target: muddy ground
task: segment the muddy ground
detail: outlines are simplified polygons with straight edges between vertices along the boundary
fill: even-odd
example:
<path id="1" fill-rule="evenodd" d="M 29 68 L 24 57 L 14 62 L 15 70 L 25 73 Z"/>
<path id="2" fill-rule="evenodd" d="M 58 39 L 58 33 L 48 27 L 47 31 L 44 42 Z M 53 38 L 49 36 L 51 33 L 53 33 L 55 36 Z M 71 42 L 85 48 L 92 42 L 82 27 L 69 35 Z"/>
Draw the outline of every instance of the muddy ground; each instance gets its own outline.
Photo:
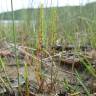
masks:
<path id="1" fill-rule="evenodd" d="M 36 74 L 35 69 L 37 65 L 36 66 L 35 57 L 32 55 L 31 51 L 37 51 L 28 47 L 28 48 L 24 46 L 19 45 L 15 45 L 19 64 L 19 68 L 20 82 L 19 82 L 22 88 L 20 89 L 24 90 L 21 92 L 24 93 L 23 96 L 28 96 L 26 95 L 25 95 L 26 83 L 24 77 L 25 69 L 24 65 L 27 64 L 28 66 L 28 79 L 30 92 L 30 96 L 87 96 L 86 94 L 86 90 L 84 89 L 84 85 L 82 88 L 82 84 L 78 81 L 76 73 L 74 73 L 78 71 L 79 74 L 82 79 L 82 81 L 88 90 L 90 90 L 90 94 L 91 92 L 92 96 L 96 96 L 96 78 L 86 70 L 85 66 L 82 63 L 79 57 L 86 56 L 86 57 L 90 62 L 96 73 L 96 50 L 90 47 L 86 46 L 81 46 L 80 50 L 78 51 L 74 51 L 74 46 L 69 46 L 69 45 L 65 48 L 62 49 L 62 46 L 56 46 L 52 48 L 49 49 L 51 50 L 50 52 L 48 51 L 51 55 L 49 57 L 48 53 L 45 57 L 45 54 L 43 54 L 42 59 L 43 63 L 41 64 L 43 65 L 42 69 L 42 73 L 44 78 L 44 82 L 46 82 L 47 83 L 42 83 L 43 89 L 42 87 L 42 92 L 39 91 L 41 91 L 38 86 L 38 84 L 36 78 Z M 8 82 L 6 79 L 6 73 L 8 77 L 12 87 L 15 91 L 15 95 L 14 96 L 18 96 L 18 90 L 17 92 L 18 86 L 18 80 L 17 76 L 18 76 L 16 61 L 16 56 L 14 48 L 14 44 L 4 41 L 4 42 L 0 44 L 1 45 L 0 52 L 1 59 L 0 62 L 2 66 L 2 62 L 3 62 L 5 67 L 3 68 L 1 67 L 0 74 L 0 78 L 4 78 L 3 79 L 6 83 Z M 4 84 L 3 85 L 2 80 L 0 80 L 1 86 L 0 90 L 0 94 L 5 94 L 2 96 L 9 96 L 13 96 L 13 93 L 10 95 L 11 92 L 12 90 L 9 88 L 11 91 L 9 93 L 9 90 L 6 90 L 6 88 Z M 52 49 L 55 52 L 51 54 Z M 9 94 L 7 94 L 8 92 Z M 9 87 L 9 84 L 8 86 Z"/>

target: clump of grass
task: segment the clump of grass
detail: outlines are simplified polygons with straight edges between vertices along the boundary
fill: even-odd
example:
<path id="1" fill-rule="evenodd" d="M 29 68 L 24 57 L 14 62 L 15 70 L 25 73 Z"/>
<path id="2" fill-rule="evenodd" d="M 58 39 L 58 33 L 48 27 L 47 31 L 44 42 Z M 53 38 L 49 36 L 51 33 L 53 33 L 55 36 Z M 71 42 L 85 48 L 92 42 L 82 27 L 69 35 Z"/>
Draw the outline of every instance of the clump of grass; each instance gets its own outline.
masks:
<path id="1" fill-rule="evenodd" d="M 57 17 L 58 17 L 58 14 L 57 14 L 57 8 L 53 7 L 51 9 L 50 15 L 51 17 L 50 17 L 50 30 L 49 30 L 50 31 L 49 34 L 51 37 L 48 38 L 51 38 L 49 39 L 50 42 L 49 43 L 51 43 L 51 46 L 54 45 L 57 39 L 59 39 L 57 38 L 57 28 L 58 26 L 57 26 Z M 51 41 L 50 40 L 51 40 Z M 50 45 L 50 44 L 49 44 Z"/>
<path id="2" fill-rule="evenodd" d="M 39 59 L 40 59 L 40 61 L 36 60 L 35 63 L 35 73 L 36 79 L 38 83 L 39 87 L 39 91 L 42 91 L 43 85 L 44 81 L 43 83 L 44 79 L 43 81 L 42 70 L 42 63 L 43 65 L 42 60 L 42 54 L 43 48 L 42 50 L 43 43 L 43 39 L 44 37 L 42 36 L 45 36 L 44 33 L 43 27 L 44 29 L 43 20 L 43 14 L 44 16 L 43 9 L 43 5 L 41 4 L 39 12 L 39 17 L 40 15 L 39 19 L 38 24 L 39 29 L 38 27 L 38 36 L 37 40 L 38 38 L 37 47 L 36 57 Z M 41 84 L 42 84 L 42 85 L 41 86 Z"/>
<path id="3" fill-rule="evenodd" d="M 11 84 L 8 76 L 6 72 L 5 65 L 0 56 L 0 65 L 3 70 L 7 81 L 5 84 L 5 82 L 2 78 L 3 77 L 0 78 L 3 83 L 10 93 L 10 89 L 9 88 L 11 88 L 11 89 L 14 93 L 13 88 Z M 8 84 L 9 87 L 7 87 L 7 86 L 6 83 Z"/>
<path id="4" fill-rule="evenodd" d="M 96 78 L 96 71 L 93 67 L 91 63 L 87 60 L 87 58 L 83 56 L 83 58 L 80 58 L 82 63 L 90 74 L 94 77 Z M 84 62 L 84 60 L 85 60 L 85 61 Z"/>
<path id="5" fill-rule="evenodd" d="M 29 86 L 28 73 L 28 67 L 26 63 L 24 69 L 25 69 L 24 73 L 24 77 L 26 85 L 26 91 L 25 89 L 26 93 L 26 96 L 29 96 Z"/>
<path id="6" fill-rule="evenodd" d="M 64 81 L 64 88 L 67 92 L 71 92 L 73 89 L 73 87 L 69 84 L 67 79 L 65 77 L 63 83 Z"/>
<path id="7" fill-rule="evenodd" d="M 82 86 L 84 90 L 87 95 L 88 96 L 90 96 L 90 92 L 84 84 L 78 72 L 76 70 L 76 77 L 78 81 Z"/>

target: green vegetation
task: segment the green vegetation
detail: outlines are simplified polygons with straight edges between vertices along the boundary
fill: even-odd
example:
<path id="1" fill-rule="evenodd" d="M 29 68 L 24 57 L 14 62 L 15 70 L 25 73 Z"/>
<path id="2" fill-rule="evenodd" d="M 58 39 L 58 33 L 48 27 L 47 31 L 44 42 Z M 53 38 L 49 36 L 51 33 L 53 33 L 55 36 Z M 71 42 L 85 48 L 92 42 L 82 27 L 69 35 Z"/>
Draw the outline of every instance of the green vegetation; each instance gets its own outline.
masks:
<path id="1" fill-rule="evenodd" d="M 77 86 L 78 87 L 81 87 L 85 90 L 83 90 L 87 96 L 90 96 L 91 89 L 86 87 L 89 85 L 83 83 L 83 80 L 86 76 L 83 78 L 82 77 L 84 71 L 88 77 L 91 73 L 91 77 L 92 79 L 96 79 L 96 71 L 93 65 L 94 61 L 96 66 L 96 63 L 96 31 L 96 11 L 96 3 L 91 3 L 87 4 L 84 6 L 71 6 L 59 7 L 43 8 L 43 6 L 41 3 L 40 8 L 35 9 L 29 8 L 31 9 L 23 9 L 14 11 L 14 7 L 11 0 L 11 6 L 12 12 L 8 12 L 2 13 L 0 15 L 0 44 L 5 41 L 7 44 L 7 48 L 2 48 L 2 44 L 0 48 L 0 73 L 3 69 L 4 74 L 7 79 L 5 82 L 5 79 L 1 76 L 0 75 L 0 80 L 3 84 L 6 89 L 14 91 L 10 81 L 9 75 L 7 74 L 6 69 L 8 63 L 9 62 L 5 63 L 7 58 L 10 62 L 13 58 L 16 64 L 16 71 L 18 87 L 18 95 L 22 96 L 23 93 L 24 95 L 25 96 L 30 96 L 31 92 L 30 91 L 30 81 L 29 74 L 33 72 L 35 76 L 34 77 L 32 73 L 31 79 L 35 77 L 34 81 L 37 85 L 38 86 L 38 90 L 42 93 L 51 93 L 53 90 L 56 91 L 54 87 L 60 84 L 62 85 L 58 87 L 64 86 L 63 87 L 63 91 L 64 90 L 66 94 L 64 95 L 70 94 L 70 96 L 76 96 L 80 94 L 82 90 L 78 90 Z M 22 87 L 20 84 L 20 80 L 21 76 L 20 72 L 22 67 L 20 65 L 20 60 L 24 61 L 22 76 L 23 74 L 25 82 L 24 88 L 26 89 L 22 89 Z M 64 66 L 65 70 L 65 72 L 63 68 L 63 74 L 61 77 L 58 77 L 58 73 L 59 75 L 62 73 L 61 68 L 62 58 L 64 59 L 65 61 L 63 65 L 66 65 L 71 62 L 72 63 L 68 65 L 72 67 L 72 70 L 69 66 L 68 69 Z M 65 73 L 69 76 L 70 73 L 72 78 L 76 79 L 76 84 L 71 84 L 69 83 L 70 77 L 67 78 L 66 74 Z M 86 50 L 83 51 L 81 47 L 87 47 L 88 44 L 91 48 L 90 49 L 91 51 L 87 50 L 90 54 L 88 55 Z M 10 20 L 13 22 L 6 24 L 8 23 L 2 23 L 2 20 Z M 71 50 L 66 50 L 66 45 L 69 49 L 69 45 L 73 45 L 74 48 L 70 49 Z M 60 44 L 59 48 L 60 47 L 62 47 L 61 51 L 56 50 L 56 47 Z M 92 52 L 92 57 L 90 52 L 94 50 L 94 55 Z M 19 23 L 16 23 L 15 20 L 19 20 Z M 75 59 L 77 60 L 76 63 L 78 65 L 75 65 Z M 66 59 L 70 60 L 67 63 L 66 60 Z M 87 55 L 92 58 L 87 58 Z M 59 44 L 58 44 L 56 43 L 60 40 Z M 29 69 L 31 69 L 31 72 L 29 72 Z M 57 56 L 56 61 L 55 60 L 55 56 L 56 58 Z M 63 58 L 63 55 L 66 56 Z M 79 66 L 80 68 L 80 73 L 79 70 Z M 78 64 L 78 60 L 79 58 L 79 62 Z M 75 69 L 77 70 L 79 71 L 75 71 Z M 59 79 L 63 78 L 63 80 Z M 10 92 L 10 94 L 14 94 L 12 93 Z M 81 66 L 82 64 L 83 68 Z M 6 52 L 8 51 L 9 53 Z M 63 77 L 64 74 L 64 79 Z M 32 83 L 33 85 L 33 80 Z"/>
<path id="2" fill-rule="evenodd" d="M 87 37 L 89 41 L 90 41 L 95 48 L 96 44 L 94 43 L 96 38 L 94 37 L 91 41 L 89 40 L 93 37 L 91 33 L 96 31 L 96 27 L 95 29 L 96 23 L 95 24 L 96 19 L 96 15 L 95 17 L 96 11 L 95 13 L 96 7 L 96 3 L 89 3 L 91 4 L 87 4 L 84 6 L 71 6 L 61 7 L 55 8 L 57 7 L 49 8 L 45 8 L 42 10 L 44 10 L 43 14 L 44 14 L 43 18 L 43 22 L 44 28 L 43 29 L 45 32 L 47 36 L 48 33 L 49 35 L 51 31 L 53 34 L 56 30 L 55 39 L 56 37 L 56 35 L 62 38 L 67 38 L 71 43 L 74 42 L 73 36 L 75 38 L 74 32 L 81 32 L 81 35 L 84 31 L 90 35 L 90 37 Z M 22 31 L 22 28 L 26 33 L 30 34 L 30 36 L 26 35 L 26 37 L 21 39 L 24 39 L 31 36 L 35 34 L 36 37 L 36 32 L 33 32 L 38 30 L 38 23 L 39 17 L 38 12 L 39 14 L 39 9 L 33 9 L 29 8 L 31 9 L 23 9 L 15 11 L 14 12 L 14 20 L 22 20 L 25 22 L 20 22 L 23 24 L 18 27 L 20 27 L 18 31 Z M 12 20 L 12 12 L 5 12 L 0 14 L 0 19 L 3 20 Z M 18 35 L 20 33 L 22 34 L 22 32 L 18 32 L 16 34 Z M 48 42 L 48 37 L 45 41 L 47 40 Z M 11 35 L 11 34 L 12 33 L 8 34 Z M 33 41 L 36 42 L 36 40 Z M 72 37 L 69 36 L 71 35 Z M 16 27 L 16 25 L 14 26 Z M 14 29 L 16 30 L 16 28 Z M 67 35 L 66 33 L 67 31 Z M 82 40 L 81 42 L 83 42 Z M 33 43 L 32 45 L 34 45 Z"/>

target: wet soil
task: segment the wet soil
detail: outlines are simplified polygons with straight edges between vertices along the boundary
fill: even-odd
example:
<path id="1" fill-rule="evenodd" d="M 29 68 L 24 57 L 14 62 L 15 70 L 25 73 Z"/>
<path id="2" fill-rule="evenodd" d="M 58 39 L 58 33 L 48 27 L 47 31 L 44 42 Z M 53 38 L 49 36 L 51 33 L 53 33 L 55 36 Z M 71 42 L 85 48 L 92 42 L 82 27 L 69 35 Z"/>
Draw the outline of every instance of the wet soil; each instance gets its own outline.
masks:
<path id="1" fill-rule="evenodd" d="M 8 50 L 6 51 L 4 51 L 1 47 L 0 54 L 2 59 L 5 64 L 5 70 L 13 88 L 16 92 L 15 96 L 18 96 L 18 91 L 17 93 L 18 85 L 18 72 L 19 70 L 20 79 L 20 84 L 22 88 L 22 93 L 26 94 L 25 90 L 26 82 L 24 78 L 25 68 L 25 64 L 28 64 L 28 79 L 30 91 L 30 96 L 86 96 L 86 95 L 85 91 L 81 85 L 78 81 L 76 77 L 75 71 L 76 69 L 79 73 L 86 87 L 90 90 L 92 94 L 96 93 L 96 78 L 95 78 L 85 70 L 87 69 L 82 64 L 79 59 L 78 54 L 79 53 L 84 55 L 86 53 L 89 59 L 90 57 L 91 59 L 92 60 L 88 60 L 92 63 L 92 67 L 93 65 L 95 70 L 96 68 L 96 62 L 95 64 L 96 56 L 95 52 L 96 53 L 95 49 L 91 49 L 90 51 L 86 51 L 85 53 L 85 49 L 79 52 L 78 53 L 74 51 L 74 47 L 69 46 L 68 48 L 66 47 L 63 51 L 63 49 L 58 50 L 58 48 L 53 47 L 52 50 L 54 49 L 55 50 L 55 54 L 52 54 L 51 58 L 45 56 L 45 58 L 43 55 L 43 66 L 42 73 L 44 76 L 44 78 L 47 83 L 47 86 L 46 84 L 44 85 L 45 87 L 43 91 L 41 92 L 38 91 L 39 88 L 37 83 L 35 69 L 36 66 L 35 65 L 36 61 L 34 64 L 32 57 L 30 60 L 30 54 L 31 54 L 30 51 L 26 51 L 25 49 L 18 46 L 17 48 L 19 64 L 19 69 L 18 71 L 17 68 L 15 54 L 13 48 L 12 49 L 9 45 L 11 44 L 6 43 L 5 46 L 2 47 Z M 0 74 L 0 75 L 6 82 L 6 76 L 4 71 L 1 67 Z M 2 90 L 3 83 L 0 81 L 1 85 L 2 85 L 0 89 L 0 95 L 1 93 L 5 94 L 7 92 L 6 88 L 4 86 L 3 93 Z M 50 90 L 49 84 L 53 82 L 51 82 L 51 76 L 54 84 L 52 86 L 56 87 L 51 89 L 53 89 L 54 90 Z M 67 87 L 68 87 L 66 90 L 65 85 L 65 83 L 66 79 L 68 84 Z M 72 93 L 77 93 L 78 91 L 78 94 L 76 95 L 69 95 Z M 29 57 L 26 60 L 25 56 L 26 57 L 26 53 Z M 14 96 L 9 94 L 5 95 L 3 96 Z M 61 48 L 63 47 L 58 46 Z M 54 65 L 53 63 L 54 60 Z M 28 95 L 23 95 L 26 96 Z M 96 95 L 91 95 L 94 96 Z M 1 51 L 2 49 L 2 53 Z M 6 92 L 4 91 L 6 90 Z M 24 51 L 21 51 L 22 50 Z"/>

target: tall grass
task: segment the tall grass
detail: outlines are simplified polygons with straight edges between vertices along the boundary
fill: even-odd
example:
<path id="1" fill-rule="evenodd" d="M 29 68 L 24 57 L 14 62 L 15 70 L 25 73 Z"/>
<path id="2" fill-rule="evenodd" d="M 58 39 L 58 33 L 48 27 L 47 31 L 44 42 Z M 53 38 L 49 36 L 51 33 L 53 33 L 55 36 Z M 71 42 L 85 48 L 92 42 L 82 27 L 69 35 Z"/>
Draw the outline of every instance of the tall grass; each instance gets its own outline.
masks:
<path id="1" fill-rule="evenodd" d="M 58 28 L 57 24 L 58 26 L 57 19 L 58 15 L 57 12 L 57 8 L 52 7 L 50 10 L 50 19 L 49 20 L 50 24 L 50 28 L 49 32 L 50 30 L 49 35 L 49 39 L 50 37 L 49 41 L 49 45 L 52 45 L 50 46 L 54 45 L 57 39 L 57 26 Z"/>
<path id="2" fill-rule="evenodd" d="M 12 21 L 13 27 L 12 25 L 13 36 L 13 40 L 15 47 L 14 45 L 15 57 L 15 61 L 17 65 L 17 69 L 18 79 L 18 92 L 20 96 L 21 92 L 20 80 L 19 67 L 18 57 L 17 53 L 16 49 L 17 51 L 16 46 L 16 35 L 15 28 L 14 17 L 14 13 L 13 4 L 13 0 L 11 0 L 11 4 L 12 14 Z"/>
<path id="3" fill-rule="evenodd" d="M 96 38 L 96 22 L 95 11 L 91 13 L 93 13 L 93 14 L 89 14 L 94 8 L 92 9 L 89 5 L 83 6 L 73 6 L 75 7 L 69 6 L 69 7 L 67 6 L 63 8 L 64 7 L 56 8 L 58 7 L 44 8 L 42 3 L 40 6 L 40 8 L 30 10 L 22 11 L 20 16 L 22 16 L 19 18 L 22 18 L 23 22 L 22 21 L 19 25 L 15 25 L 15 14 L 14 9 L 13 0 L 11 0 L 12 18 L 12 27 L 11 24 L 5 27 L 2 23 L 0 26 L 0 38 L 6 37 L 8 41 L 13 41 L 14 45 L 15 44 L 14 48 L 15 52 L 17 68 L 18 77 L 18 81 L 19 89 L 18 87 L 19 94 L 21 91 L 20 83 L 19 76 L 20 78 L 19 67 L 19 61 L 17 55 L 18 55 L 17 53 L 16 44 L 19 43 L 23 45 L 31 46 L 32 47 L 37 48 L 38 53 L 36 54 L 42 54 L 43 47 L 47 48 L 51 46 L 55 45 L 57 39 L 61 39 L 65 41 L 65 43 L 67 43 L 74 44 L 76 49 L 75 51 L 78 51 L 79 48 L 77 47 L 80 47 L 78 43 L 80 43 L 80 45 L 86 45 L 86 43 L 91 43 L 92 48 L 96 48 L 96 42 L 95 44 Z M 37 60 L 36 65 L 36 71 L 37 71 L 35 75 L 37 75 L 37 79 L 40 80 L 42 76 L 42 71 L 41 66 L 42 68 L 42 62 L 38 62 Z M 82 62 L 88 71 L 90 73 L 95 77 L 96 77 L 96 73 L 94 70 L 94 69 L 88 61 L 86 62 L 82 61 Z M 28 80 L 27 65 L 25 65 L 25 73 L 26 87 L 26 91 L 29 91 L 28 86 Z M 78 73 L 77 74 L 77 78 L 85 90 L 87 94 L 89 94 L 87 90 L 81 81 L 82 81 Z M 86 38 L 82 35 L 82 34 L 86 34 Z M 66 81 L 65 87 L 69 85 L 67 83 Z M 76 38 L 76 34 L 79 33 L 80 35 L 79 34 Z M 2 82 L 5 84 L 2 79 L 1 77 Z M 29 96 L 29 93 L 27 93 L 27 96 Z M 43 59 L 41 58 L 37 57 L 40 59 Z M 54 69 L 50 70 L 53 71 Z M 10 33 L 10 34 L 8 33 L 9 31 Z M 11 40 L 10 38 L 11 36 Z"/>
<path id="4" fill-rule="evenodd" d="M 24 75 L 26 86 L 26 91 L 25 89 L 26 93 L 25 91 L 26 95 L 27 96 L 29 96 L 29 86 L 28 73 L 28 67 L 26 63 L 25 66 L 25 70 Z"/>
<path id="5" fill-rule="evenodd" d="M 87 95 L 88 96 L 90 96 L 90 92 L 87 88 L 82 81 L 82 80 L 78 72 L 76 70 L 76 77 L 79 82 L 82 86 L 84 90 Z"/>
<path id="6" fill-rule="evenodd" d="M 5 64 L 4 63 L 0 56 L 0 65 L 2 69 L 3 69 L 5 76 L 7 80 L 8 86 L 7 86 L 6 82 L 2 79 L 2 77 L 1 77 L 1 80 L 7 89 L 10 92 L 10 87 L 12 91 L 14 92 L 13 90 L 13 88 L 11 84 L 9 78 L 6 72 Z M 8 87 L 8 86 L 10 86 Z"/>

